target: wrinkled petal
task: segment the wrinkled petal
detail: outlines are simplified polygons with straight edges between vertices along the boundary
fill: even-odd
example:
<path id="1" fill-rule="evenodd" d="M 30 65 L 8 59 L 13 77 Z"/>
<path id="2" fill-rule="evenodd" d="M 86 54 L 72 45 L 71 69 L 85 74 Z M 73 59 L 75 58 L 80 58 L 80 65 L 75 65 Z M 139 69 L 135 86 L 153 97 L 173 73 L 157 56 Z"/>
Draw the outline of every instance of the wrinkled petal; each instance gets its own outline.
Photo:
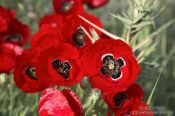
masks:
<path id="1" fill-rule="evenodd" d="M 82 116 L 83 115 L 83 111 L 80 99 L 78 97 L 73 91 L 66 89 L 65 88 L 62 92 L 67 99 L 69 103 L 70 107 L 71 107 L 75 114 L 75 116 Z"/>
<path id="2" fill-rule="evenodd" d="M 44 90 L 41 95 L 39 103 L 39 109 L 38 107 L 39 116 L 75 116 L 74 113 L 69 105 L 69 102 L 68 102 L 66 97 L 63 94 L 63 93 L 55 89 L 51 88 Z"/>

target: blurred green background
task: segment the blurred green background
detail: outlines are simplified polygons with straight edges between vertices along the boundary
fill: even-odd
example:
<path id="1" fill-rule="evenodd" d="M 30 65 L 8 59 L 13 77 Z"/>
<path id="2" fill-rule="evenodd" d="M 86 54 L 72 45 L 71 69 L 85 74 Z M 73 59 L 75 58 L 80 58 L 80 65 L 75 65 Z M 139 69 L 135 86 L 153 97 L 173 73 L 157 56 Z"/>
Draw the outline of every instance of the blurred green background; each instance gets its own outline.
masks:
<path id="1" fill-rule="evenodd" d="M 140 62 L 142 69 L 142 71 L 137 81 L 143 88 L 145 94 L 144 101 L 146 102 L 160 73 L 160 70 L 163 69 L 163 70 L 160 76 L 160 79 L 153 95 L 153 97 L 150 103 L 151 107 L 159 107 L 161 106 L 165 108 L 166 113 L 159 116 L 175 116 L 175 59 L 175 46 L 175 25 L 173 22 L 168 28 L 162 30 L 154 36 L 148 46 L 139 50 L 139 51 L 135 53 L 138 56 L 141 51 L 143 50 L 147 51 L 142 55 L 143 58 Z M 0 78 L 0 116 L 6 116 L 10 115 L 15 116 L 33 116 L 37 115 L 37 107 L 39 99 L 39 94 L 33 94 L 33 95 L 25 93 L 20 90 L 16 88 L 11 75 L 5 78 L 7 79 Z M 15 9 L 17 12 L 17 18 L 23 22 L 29 25 L 33 33 L 37 32 L 38 28 L 38 19 L 47 14 L 52 13 L 52 0 L 0 0 L 0 4 L 8 8 Z M 126 26 L 120 21 L 110 15 L 109 16 L 109 12 L 116 14 L 122 14 L 122 12 L 127 12 L 130 10 L 128 6 L 129 6 L 128 2 L 133 0 L 111 0 L 107 5 L 96 10 L 92 10 L 87 8 L 87 12 L 94 13 L 97 17 L 101 19 L 104 25 L 104 28 L 114 34 L 116 34 L 121 37 L 125 37 L 126 33 Z M 146 27 L 139 32 L 138 37 L 140 42 L 144 41 L 144 38 L 150 35 L 151 33 L 156 31 L 160 27 L 165 24 L 171 20 L 175 18 L 175 0 L 159 0 L 160 3 L 159 6 L 154 9 L 159 14 L 154 19 L 154 26 L 152 25 Z M 97 110 L 102 113 L 96 114 L 99 116 L 104 115 L 103 111 Z M 167 63 L 167 65 L 162 68 L 163 63 Z"/>

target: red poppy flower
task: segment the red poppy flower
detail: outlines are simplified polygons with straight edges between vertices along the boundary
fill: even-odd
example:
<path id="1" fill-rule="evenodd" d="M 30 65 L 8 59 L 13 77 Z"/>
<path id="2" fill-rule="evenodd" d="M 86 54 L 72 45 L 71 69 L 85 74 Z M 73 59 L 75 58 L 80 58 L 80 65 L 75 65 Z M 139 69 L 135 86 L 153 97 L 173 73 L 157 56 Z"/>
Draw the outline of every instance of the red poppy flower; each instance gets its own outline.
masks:
<path id="1" fill-rule="evenodd" d="M 38 77 L 35 72 L 36 68 L 36 62 L 37 58 L 36 51 L 29 49 L 25 51 L 24 52 L 17 60 L 15 69 L 14 74 L 14 79 L 17 87 L 21 89 L 26 92 L 31 93 L 37 92 L 42 90 L 46 88 L 47 87 L 42 84 L 41 84 L 38 78 Z"/>
<path id="2" fill-rule="evenodd" d="M 137 102 L 136 102 L 130 106 L 126 108 L 123 108 L 118 111 L 114 112 L 114 116 L 154 116 L 154 114 L 150 107 L 144 103 L 140 101 L 139 101 Z"/>
<path id="3" fill-rule="evenodd" d="M 14 67 L 15 66 L 16 58 L 22 54 L 23 50 L 22 48 L 16 45 L 9 43 L 2 43 L 4 44 L 0 44 L 0 73 L 10 73 Z"/>
<path id="4" fill-rule="evenodd" d="M 112 93 L 122 91 L 129 87 L 136 79 L 140 70 L 140 68 L 134 56 L 133 55 L 131 48 L 124 42 L 120 40 L 114 40 L 109 38 L 107 39 L 103 39 L 97 40 L 95 44 L 93 44 L 83 56 L 81 59 L 85 74 L 90 77 L 91 77 L 91 83 L 94 88 L 99 88 L 102 92 L 107 93 Z"/>
<path id="5" fill-rule="evenodd" d="M 63 34 L 65 41 L 70 43 L 76 47 L 81 51 L 84 51 L 92 45 L 92 43 L 90 39 L 85 33 L 82 28 L 79 27 L 82 26 L 87 30 L 87 32 L 91 34 L 90 31 L 91 33 L 90 29 L 93 29 L 93 27 L 79 18 L 77 15 L 73 15 L 65 22 L 67 22 L 64 26 L 63 31 L 64 29 Z M 91 21 L 95 24 L 99 26 L 100 27 L 102 27 L 102 24 L 100 20 L 93 15 L 92 14 L 88 14 L 84 12 L 82 12 L 78 14 L 80 15 Z M 101 33 L 102 32 L 100 32 L 95 29 L 95 30 L 100 37 Z"/>
<path id="6" fill-rule="evenodd" d="M 80 100 L 73 91 L 69 90 L 66 90 L 66 89 L 62 91 L 57 90 L 57 89 L 56 89 L 51 88 L 44 90 L 41 95 L 39 103 L 39 109 L 38 107 L 39 116 L 71 116 L 81 116 L 83 115 L 82 110 L 82 108 Z"/>
<path id="7" fill-rule="evenodd" d="M 115 116 L 137 116 L 137 115 L 139 116 L 145 116 L 143 115 L 144 112 L 150 113 L 148 115 L 144 115 L 147 116 L 153 116 L 153 114 L 151 110 L 146 111 L 146 107 L 149 107 L 141 101 L 143 97 L 143 92 L 142 88 L 138 85 L 136 84 L 132 84 L 127 90 L 113 94 L 103 94 L 103 98 L 108 105 L 111 109 L 112 110 L 115 112 Z M 133 115 L 135 114 L 134 113 L 138 112 L 138 114 Z M 141 114 L 139 115 L 139 113 L 142 113 L 142 115 Z"/>
<path id="8" fill-rule="evenodd" d="M 83 8 L 82 1 L 80 0 L 53 0 L 53 5 L 54 11 L 58 14 L 60 14 L 65 16 L 69 16 L 70 14 L 74 14 L 78 12 L 82 12 L 84 9 Z"/>
<path id="9" fill-rule="evenodd" d="M 79 53 L 77 50 L 77 49 L 70 45 L 65 43 L 62 43 L 57 46 L 58 47 L 53 47 L 49 48 L 43 52 L 41 54 L 38 58 L 37 64 L 36 67 L 36 73 L 42 82 L 43 83 L 49 85 L 49 86 L 58 85 L 70 86 L 78 82 L 79 82 L 82 77 L 82 73 L 80 70 L 80 65 L 78 61 L 77 61 L 79 57 Z"/>
<path id="10" fill-rule="evenodd" d="M 85 4 L 86 2 L 90 8 L 98 8 L 105 5 L 105 4 L 109 2 L 109 0 L 84 0 Z"/>
<path id="11" fill-rule="evenodd" d="M 108 105 L 113 111 L 121 109 L 125 107 L 127 107 L 133 104 L 137 101 L 141 101 L 143 96 L 143 92 L 141 87 L 140 86 L 136 84 L 132 84 L 127 90 L 120 92 L 112 94 L 103 94 L 103 98 L 106 102 Z"/>
<path id="12" fill-rule="evenodd" d="M 25 44 L 30 35 L 30 31 L 28 26 L 24 24 L 23 24 L 16 19 L 15 18 L 11 20 L 8 24 L 7 30 L 4 31 L 0 33 L 0 41 L 5 42 L 9 42 L 14 44 L 19 45 L 21 46 Z"/>
<path id="13" fill-rule="evenodd" d="M 30 42 L 31 48 L 37 50 L 38 52 L 39 53 L 50 47 L 57 46 L 59 45 L 57 44 L 61 43 L 59 42 L 63 40 L 61 32 L 59 29 L 59 28 L 56 27 L 48 24 L 43 24 L 38 32 L 34 34 Z"/>
<path id="14" fill-rule="evenodd" d="M 27 39 L 28 37 L 29 39 L 30 30 L 29 32 L 29 27 L 27 25 L 23 24 L 16 19 L 15 18 L 16 12 L 13 10 L 7 9 L 1 6 L 0 7 L 0 41 L 3 42 L 7 42 L 12 43 L 18 45 L 24 45 Z"/>

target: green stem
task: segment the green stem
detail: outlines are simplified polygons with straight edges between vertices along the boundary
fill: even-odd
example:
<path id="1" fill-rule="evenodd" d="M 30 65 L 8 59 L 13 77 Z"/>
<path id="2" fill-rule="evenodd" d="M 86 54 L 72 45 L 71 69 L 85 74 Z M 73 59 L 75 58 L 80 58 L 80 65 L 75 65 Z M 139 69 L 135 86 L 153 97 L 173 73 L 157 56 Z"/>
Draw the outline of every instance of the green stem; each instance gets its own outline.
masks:
<path id="1" fill-rule="evenodd" d="M 12 84 L 8 84 L 8 87 L 10 91 L 10 116 L 13 116 L 13 104 L 14 100 L 13 102 L 14 95 L 13 97 L 13 91 L 11 85 Z"/>
<path id="2" fill-rule="evenodd" d="M 127 33 L 126 40 L 128 44 L 130 41 L 131 28 L 132 27 L 129 27 Z"/>
<path id="3" fill-rule="evenodd" d="M 101 91 L 97 89 L 93 89 L 91 94 L 87 99 L 85 103 L 83 104 L 83 108 L 85 112 L 85 116 L 91 115 L 92 114 L 92 110 L 93 110 L 95 104 L 99 98 L 101 93 Z"/>

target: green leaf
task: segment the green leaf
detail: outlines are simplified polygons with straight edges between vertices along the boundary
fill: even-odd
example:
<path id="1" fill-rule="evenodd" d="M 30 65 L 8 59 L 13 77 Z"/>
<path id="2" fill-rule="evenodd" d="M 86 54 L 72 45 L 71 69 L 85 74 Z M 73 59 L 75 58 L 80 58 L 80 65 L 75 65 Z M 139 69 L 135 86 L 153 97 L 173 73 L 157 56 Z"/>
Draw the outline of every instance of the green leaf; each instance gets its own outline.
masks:
<path id="1" fill-rule="evenodd" d="M 83 104 L 83 108 L 85 112 L 85 114 L 84 112 L 85 116 L 89 116 L 91 114 L 94 107 L 101 94 L 101 91 L 98 89 L 93 89 L 91 95 L 87 98 L 85 103 Z"/>
<path id="2" fill-rule="evenodd" d="M 145 13 L 142 13 L 140 14 L 134 19 L 132 23 L 135 24 L 140 20 L 144 18 L 146 15 Z"/>
<path id="3" fill-rule="evenodd" d="M 143 39 L 143 41 L 134 47 L 133 51 L 135 51 L 141 48 L 152 39 L 157 35 L 159 34 L 170 26 L 175 22 L 175 18 L 173 19 L 162 26 L 154 32 L 147 37 L 148 38 Z"/>
<path id="4" fill-rule="evenodd" d="M 122 17 L 118 15 L 112 14 L 114 13 L 108 13 L 115 18 L 116 18 L 122 22 L 127 25 L 132 25 L 132 21 L 129 19 Z"/>
<path id="5" fill-rule="evenodd" d="M 132 26 L 134 28 L 140 28 L 153 24 L 153 22 L 149 21 L 145 21 L 147 22 L 143 22 Z"/>
<path id="6" fill-rule="evenodd" d="M 128 14 L 124 12 L 121 12 L 121 13 L 125 18 L 129 18 Z"/>

